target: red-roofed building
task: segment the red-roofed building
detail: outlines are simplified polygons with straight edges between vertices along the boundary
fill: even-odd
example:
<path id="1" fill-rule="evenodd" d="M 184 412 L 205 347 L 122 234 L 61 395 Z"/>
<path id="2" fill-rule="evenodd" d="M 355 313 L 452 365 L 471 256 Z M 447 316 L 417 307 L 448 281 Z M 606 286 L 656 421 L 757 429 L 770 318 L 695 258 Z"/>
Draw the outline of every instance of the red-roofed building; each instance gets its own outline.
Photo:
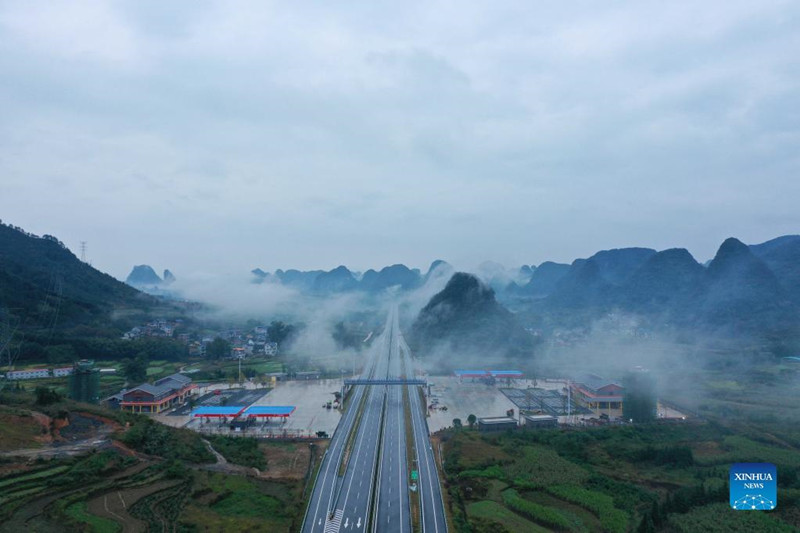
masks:
<path id="1" fill-rule="evenodd" d="M 114 397 L 119 400 L 119 405 L 122 410 L 139 413 L 159 413 L 170 407 L 184 402 L 196 386 L 191 383 L 191 379 L 181 374 L 174 374 L 157 381 L 153 384 L 145 383 L 136 387 L 123 391 Z"/>
<path id="2" fill-rule="evenodd" d="M 588 374 L 570 383 L 571 394 L 574 402 L 587 408 L 599 415 L 604 414 L 611 418 L 622 417 L 624 388 L 616 382 L 606 380 L 598 375 Z"/>

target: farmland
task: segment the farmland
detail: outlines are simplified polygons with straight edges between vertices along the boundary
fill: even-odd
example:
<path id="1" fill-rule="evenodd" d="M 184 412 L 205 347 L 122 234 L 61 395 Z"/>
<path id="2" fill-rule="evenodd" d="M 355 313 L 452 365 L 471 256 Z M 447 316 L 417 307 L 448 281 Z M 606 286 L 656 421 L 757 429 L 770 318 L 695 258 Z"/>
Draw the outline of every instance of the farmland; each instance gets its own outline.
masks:
<path id="1" fill-rule="evenodd" d="M 157 530 L 206 531 L 232 530 L 265 531 L 292 531 L 302 518 L 302 501 L 312 454 L 317 451 L 306 443 L 264 442 L 240 438 L 214 437 L 212 446 L 227 460 L 219 462 L 199 435 L 190 431 L 167 427 L 142 416 L 120 413 L 65 401 L 40 411 L 26 392 L 5 393 L 3 400 L 13 405 L 0 407 L 0 417 L 7 422 L 17 421 L 14 429 L 5 427 L 0 437 L 0 444 L 5 449 L 15 448 L 0 459 L 0 531 L 88 531 L 105 532 Z M 87 440 L 94 445 L 82 447 Z"/>
<path id="2" fill-rule="evenodd" d="M 522 431 L 488 435 L 465 429 L 442 434 L 450 510 L 456 531 L 534 531 L 526 523 L 550 530 L 612 532 L 639 531 L 694 531 L 692 524 L 703 523 L 712 531 L 758 530 L 763 531 L 793 531 L 800 527 L 800 514 L 797 510 L 800 493 L 800 456 L 796 431 L 777 427 L 729 426 L 707 420 L 688 424 L 659 424 L 602 428 L 587 430 Z M 768 460 L 777 464 L 782 489 L 777 510 L 753 517 L 751 513 L 735 513 L 728 506 L 727 476 L 730 463 Z"/>

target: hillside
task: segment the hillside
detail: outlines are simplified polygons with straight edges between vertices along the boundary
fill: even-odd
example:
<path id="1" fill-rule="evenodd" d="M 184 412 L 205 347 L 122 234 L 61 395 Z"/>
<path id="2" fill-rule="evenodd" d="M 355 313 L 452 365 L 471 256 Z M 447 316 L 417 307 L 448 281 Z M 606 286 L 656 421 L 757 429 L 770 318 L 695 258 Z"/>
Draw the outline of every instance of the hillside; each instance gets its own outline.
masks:
<path id="1" fill-rule="evenodd" d="M 453 367 L 467 365 L 479 358 L 483 362 L 509 357 L 531 356 L 533 346 L 533 338 L 519 324 L 513 314 L 496 301 L 494 291 L 471 274 L 455 273 L 443 290 L 432 297 L 426 306 L 420 311 L 409 332 L 409 340 L 416 352 L 423 356 L 436 353 L 441 365 Z"/>
<path id="2" fill-rule="evenodd" d="M 589 258 L 576 260 L 566 269 L 545 263 L 535 270 L 529 284 L 516 290 L 515 309 L 555 327 L 561 325 L 586 326 L 610 313 L 632 313 L 645 320 L 651 329 L 665 326 L 728 338 L 750 337 L 767 342 L 780 351 L 791 350 L 800 339 L 798 300 L 800 293 L 796 283 L 800 280 L 800 238 L 788 235 L 759 245 L 748 246 L 732 237 L 723 242 L 713 260 L 705 267 L 698 263 L 686 249 L 672 249 L 659 252 L 642 247 L 598 252 Z"/>
<path id="3" fill-rule="evenodd" d="M 155 303 L 152 298 L 82 262 L 57 239 L 48 235 L 40 237 L 25 232 L 19 228 L 0 224 L 0 309 L 27 328 L 39 328 L 70 327 L 104 317 L 114 308 L 139 308 Z"/>
<path id="4" fill-rule="evenodd" d="M 775 275 L 783 288 L 794 302 L 800 304 L 800 235 L 790 235 L 776 238 L 761 244 L 748 246 L 754 255 L 763 261 Z"/>
<path id="5" fill-rule="evenodd" d="M 393 287 L 397 286 L 404 290 L 410 290 L 416 288 L 421 284 L 422 278 L 418 271 L 412 270 L 402 264 L 398 264 L 386 267 L 377 272 L 371 269 L 364 273 L 359 286 L 360 289 L 370 292 L 378 292 Z"/>

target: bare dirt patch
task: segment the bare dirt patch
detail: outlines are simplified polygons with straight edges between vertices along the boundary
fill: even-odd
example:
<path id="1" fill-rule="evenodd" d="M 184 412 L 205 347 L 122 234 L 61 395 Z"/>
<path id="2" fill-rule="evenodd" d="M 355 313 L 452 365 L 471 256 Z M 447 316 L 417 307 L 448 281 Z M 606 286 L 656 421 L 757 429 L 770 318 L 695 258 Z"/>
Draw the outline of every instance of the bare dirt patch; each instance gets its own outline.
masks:
<path id="1" fill-rule="evenodd" d="M 260 477 L 267 479 L 299 480 L 305 478 L 309 465 L 311 450 L 308 442 L 267 442 L 261 444 L 267 461 L 267 470 L 261 473 Z M 316 458 L 321 458 L 328 446 L 328 441 L 319 441 L 314 443 L 315 449 L 314 453 Z"/>

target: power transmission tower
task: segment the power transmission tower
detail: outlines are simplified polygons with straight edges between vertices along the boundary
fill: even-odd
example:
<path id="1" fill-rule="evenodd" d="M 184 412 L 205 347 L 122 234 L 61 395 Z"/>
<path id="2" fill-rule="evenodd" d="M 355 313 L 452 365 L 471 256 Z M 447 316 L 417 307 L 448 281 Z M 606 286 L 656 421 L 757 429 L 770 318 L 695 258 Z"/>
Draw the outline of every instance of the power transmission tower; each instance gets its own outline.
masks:
<path id="1" fill-rule="evenodd" d="M 86 261 L 86 256 L 87 242 L 85 241 L 80 241 L 81 257 L 81 261 L 85 263 Z"/>

